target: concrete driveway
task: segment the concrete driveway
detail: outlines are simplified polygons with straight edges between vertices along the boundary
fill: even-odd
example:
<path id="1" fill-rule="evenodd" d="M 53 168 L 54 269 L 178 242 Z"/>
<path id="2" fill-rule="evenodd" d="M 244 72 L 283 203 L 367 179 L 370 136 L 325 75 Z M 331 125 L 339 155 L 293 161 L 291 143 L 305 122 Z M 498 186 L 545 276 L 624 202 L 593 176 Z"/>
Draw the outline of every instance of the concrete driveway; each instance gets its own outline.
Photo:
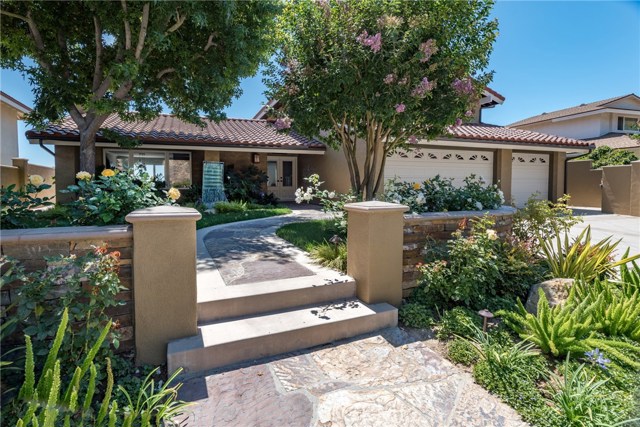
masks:
<path id="1" fill-rule="evenodd" d="M 640 253 L 640 217 L 611 214 L 604 214 L 600 210 L 580 209 L 574 209 L 574 213 L 583 217 L 583 222 L 573 227 L 571 231 L 572 235 L 576 236 L 589 225 L 591 226 L 592 241 L 596 242 L 609 236 L 613 236 L 613 240 L 623 239 L 618 247 L 617 256 L 618 258 L 622 256 L 627 247 L 630 248 L 630 254 L 635 254 Z"/>

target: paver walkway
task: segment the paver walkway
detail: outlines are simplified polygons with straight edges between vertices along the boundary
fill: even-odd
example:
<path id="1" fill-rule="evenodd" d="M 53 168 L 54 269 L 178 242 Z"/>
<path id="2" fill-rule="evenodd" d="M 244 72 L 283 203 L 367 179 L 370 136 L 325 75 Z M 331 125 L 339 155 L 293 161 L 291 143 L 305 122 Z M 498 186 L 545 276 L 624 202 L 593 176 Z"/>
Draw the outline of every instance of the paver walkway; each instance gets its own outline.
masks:
<path id="1" fill-rule="evenodd" d="M 474 383 L 471 376 L 441 357 L 429 347 L 429 341 L 414 331 L 408 332 L 398 328 L 392 328 L 371 335 L 309 350 L 267 359 L 257 363 L 186 380 L 179 397 L 197 404 L 183 421 L 187 426 L 235 426 L 296 426 L 334 427 L 343 426 L 457 426 L 472 427 L 526 426 L 515 411 Z"/>

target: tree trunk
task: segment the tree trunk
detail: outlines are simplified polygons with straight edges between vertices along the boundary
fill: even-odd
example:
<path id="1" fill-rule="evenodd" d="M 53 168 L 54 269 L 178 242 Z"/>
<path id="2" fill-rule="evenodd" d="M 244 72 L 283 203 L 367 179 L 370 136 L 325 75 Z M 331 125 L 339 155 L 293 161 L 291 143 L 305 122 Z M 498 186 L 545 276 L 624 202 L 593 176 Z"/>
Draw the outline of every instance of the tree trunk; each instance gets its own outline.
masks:
<path id="1" fill-rule="evenodd" d="M 95 174 L 96 164 L 96 148 L 95 144 L 96 140 L 96 134 L 101 126 L 108 117 L 109 115 L 95 116 L 88 114 L 84 118 L 84 123 L 80 124 L 76 123 L 78 127 L 80 135 L 80 170 L 88 172 L 93 175 Z"/>

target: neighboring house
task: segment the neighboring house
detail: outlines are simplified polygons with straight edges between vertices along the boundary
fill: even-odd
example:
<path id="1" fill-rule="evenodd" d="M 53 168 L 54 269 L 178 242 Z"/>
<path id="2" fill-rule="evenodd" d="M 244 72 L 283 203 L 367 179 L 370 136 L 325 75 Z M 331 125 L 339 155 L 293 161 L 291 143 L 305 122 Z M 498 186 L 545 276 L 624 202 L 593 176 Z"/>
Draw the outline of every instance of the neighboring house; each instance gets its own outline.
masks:
<path id="1" fill-rule="evenodd" d="M 0 91 L 0 186 L 7 187 L 13 184 L 17 187 L 21 187 L 25 185 L 28 179 L 29 175 L 40 175 L 44 178 L 46 183 L 53 184 L 53 178 L 54 172 L 53 168 L 28 163 L 27 159 L 19 158 L 18 121 L 23 119 L 25 115 L 31 112 L 31 108 L 4 92 Z M 39 196 L 44 197 L 51 197 L 55 195 L 55 190 L 51 188 L 40 193 Z"/>
<path id="2" fill-rule="evenodd" d="M 183 187 L 191 184 L 202 185 L 202 170 L 204 161 L 224 162 L 226 168 L 243 169 L 254 165 L 269 175 L 268 190 L 282 200 L 293 200 L 295 190 L 299 184 L 297 160 L 303 154 L 307 157 L 316 157 L 325 154 L 325 146 L 320 142 L 302 137 L 294 132 L 288 134 L 278 133 L 268 120 L 230 119 L 217 123 L 204 119 L 205 128 L 184 122 L 172 115 L 163 114 L 149 122 L 123 122 L 115 114 L 106 120 L 103 127 L 140 142 L 140 147 L 129 150 L 121 148 L 98 133 L 96 144 L 96 168 L 98 172 L 103 168 L 120 168 L 141 163 L 154 175 L 161 175 L 169 186 Z M 26 133 L 30 143 L 43 143 L 55 146 L 56 179 L 59 189 L 75 183 L 75 175 L 79 170 L 79 134 L 75 123 L 68 117 L 59 124 L 53 124 L 41 131 L 31 130 Z M 65 201 L 68 195 L 58 194 Z"/>
<path id="3" fill-rule="evenodd" d="M 503 104 L 505 97 L 487 87 L 477 106 L 474 122 L 450 128 L 449 134 L 432 141 L 420 141 L 417 149 L 410 152 L 397 152 L 387 159 L 385 170 L 385 179 L 397 178 L 412 182 L 421 182 L 439 174 L 444 177 L 454 178 L 454 183 L 460 184 L 464 178 L 472 174 L 482 177 L 486 182 L 499 184 L 508 201 L 513 201 L 520 206 L 532 195 L 537 193 L 539 198 L 555 200 L 564 194 L 564 163 L 567 152 L 587 152 L 591 146 L 589 143 L 575 139 L 481 123 L 482 110 Z M 300 169 L 305 177 L 317 172 L 328 188 L 343 192 L 349 191 L 350 183 L 346 161 L 342 152 L 328 149 L 323 157 L 312 158 L 300 156 Z M 268 109 L 264 107 L 257 113 L 256 118 L 266 118 Z M 277 103 L 271 102 L 269 106 L 277 109 Z"/>
<path id="4" fill-rule="evenodd" d="M 542 114 L 512 123 L 509 127 L 547 133 L 589 141 L 597 147 L 605 145 L 615 149 L 621 148 L 633 151 L 640 156 L 640 140 L 629 136 L 640 133 L 640 97 L 634 94 L 629 94 L 599 101 L 593 102 Z"/>
<path id="5" fill-rule="evenodd" d="M 265 172 L 269 177 L 268 190 L 284 201 L 293 200 L 296 187 L 305 184 L 302 178 L 318 172 L 327 187 L 344 193 L 350 189 L 346 161 L 342 152 L 328 149 L 319 141 L 302 137 L 294 132 L 288 134 L 278 133 L 266 116 L 267 110 L 263 107 L 254 119 L 230 119 L 217 123 L 205 120 L 205 128 L 185 123 L 170 115 L 163 115 L 147 123 L 126 123 L 113 116 L 102 126 L 141 143 L 141 147 L 131 150 L 123 149 L 99 134 L 97 141 L 96 161 L 98 170 L 102 167 L 121 167 L 139 163 L 145 164 L 150 171 L 164 176 L 169 185 L 202 184 L 202 161 L 219 161 L 225 163 L 225 167 L 244 168 L 253 164 Z M 489 183 L 499 183 L 507 199 L 522 204 L 535 192 L 542 198 L 556 199 L 564 193 L 564 161 L 567 152 L 587 152 L 591 144 L 578 140 L 480 123 L 482 109 L 502 104 L 505 97 L 487 88 L 477 108 L 475 123 L 452 128 L 450 134 L 433 141 L 420 141 L 417 151 L 396 153 L 387 160 L 385 177 L 414 181 L 423 181 L 438 174 L 453 178 L 458 182 L 470 174 L 481 176 Z M 55 145 L 57 180 L 61 189 L 74 182 L 79 162 L 79 134 L 73 121 L 67 117 L 62 123 L 51 125 L 42 131 L 28 131 L 27 136 L 31 143 L 41 143 Z"/>
<path id="6" fill-rule="evenodd" d="M 12 158 L 19 158 L 18 139 L 18 120 L 22 120 L 23 116 L 31 112 L 31 108 L 22 103 L 4 92 L 0 91 L 0 158 L 0 165 L 12 165 Z"/>

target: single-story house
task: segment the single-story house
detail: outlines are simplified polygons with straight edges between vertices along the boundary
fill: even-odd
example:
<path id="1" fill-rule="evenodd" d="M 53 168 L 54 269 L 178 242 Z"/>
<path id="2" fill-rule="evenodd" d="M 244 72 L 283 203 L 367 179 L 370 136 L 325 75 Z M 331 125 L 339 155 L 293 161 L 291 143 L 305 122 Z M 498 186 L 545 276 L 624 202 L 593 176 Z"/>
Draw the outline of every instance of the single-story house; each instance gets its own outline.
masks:
<path id="1" fill-rule="evenodd" d="M 317 172 L 327 187 L 344 193 L 350 189 L 346 161 L 342 152 L 332 150 L 317 140 L 306 138 L 294 132 L 284 134 L 276 131 L 264 108 L 252 119 L 230 119 L 217 123 L 205 120 L 205 127 L 185 123 L 171 115 L 162 115 L 149 122 L 126 123 L 113 114 L 102 126 L 139 142 L 141 147 L 130 150 L 124 149 L 98 133 L 96 160 L 97 167 L 119 168 L 142 162 L 151 173 L 163 175 L 168 185 L 179 186 L 202 183 L 202 161 L 219 161 L 238 170 L 253 164 L 269 175 L 268 190 L 284 201 L 293 200 L 295 189 L 304 184 L 303 178 Z M 477 109 L 475 122 L 451 128 L 449 134 L 432 141 L 420 141 L 417 150 L 395 153 L 387 161 L 385 177 L 421 182 L 438 174 L 458 181 L 471 174 L 481 176 L 488 182 L 499 183 L 507 199 L 522 204 L 532 193 L 539 193 L 541 198 L 555 199 L 563 194 L 566 152 L 587 152 L 592 145 L 585 141 L 481 123 L 482 109 L 502 104 L 505 98 L 487 87 Z M 79 167 L 79 134 L 72 120 L 68 118 L 43 130 L 29 130 L 26 137 L 34 144 L 42 143 L 55 146 L 57 183 L 59 189 L 73 183 Z"/>

